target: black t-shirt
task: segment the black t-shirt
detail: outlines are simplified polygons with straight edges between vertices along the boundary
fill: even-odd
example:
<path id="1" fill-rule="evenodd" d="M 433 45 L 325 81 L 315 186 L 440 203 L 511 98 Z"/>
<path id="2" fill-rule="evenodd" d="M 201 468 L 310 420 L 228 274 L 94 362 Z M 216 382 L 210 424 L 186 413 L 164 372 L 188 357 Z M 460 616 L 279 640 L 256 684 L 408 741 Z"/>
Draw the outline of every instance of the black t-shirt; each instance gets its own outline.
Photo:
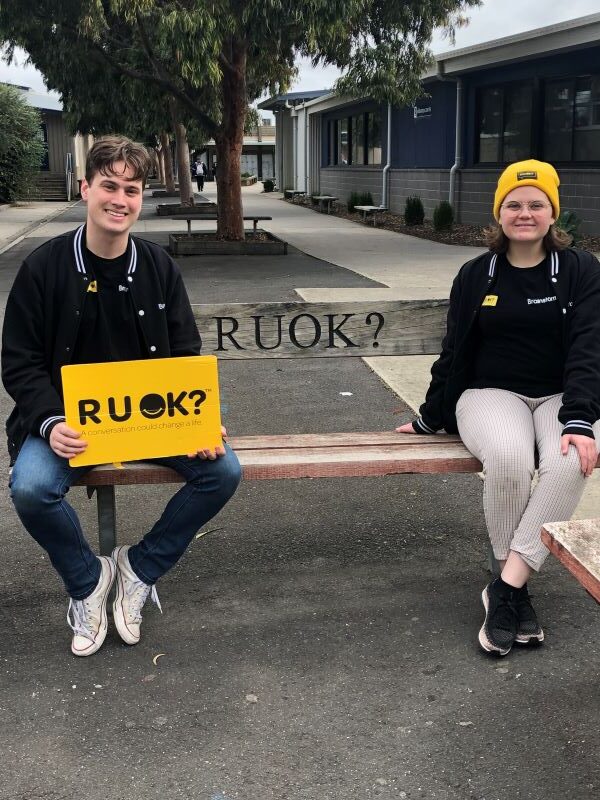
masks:
<path id="1" fill-rule="evenodd" d="M 561 311 L 553 285 L 548 279 L 548 259 L 532 268 L 513 267 L 504 256 L 498 260 L 498 278 L 492 293 L 486 297 L 480 310 L 478 321 L 478 339 L 470 388 L 496 388 L 509 390 L 530 397 L 540 397 L 563 392 L 564 354 L 562 344 Z"/>
<path id="2" fill-rule="evenodd" d="M 128 252 L 114 259 L 104 259 L 94 254 L 86 248 L 84 254 L 86 263 L 90 268 L 90 278 L 84 313 L 79 330 L 73 363 L 96 363 L 110 361 L 135 360 L 145 358 L 145 349 L 141 332 L 131 298 L 126 274 L 128 262 Z"/>

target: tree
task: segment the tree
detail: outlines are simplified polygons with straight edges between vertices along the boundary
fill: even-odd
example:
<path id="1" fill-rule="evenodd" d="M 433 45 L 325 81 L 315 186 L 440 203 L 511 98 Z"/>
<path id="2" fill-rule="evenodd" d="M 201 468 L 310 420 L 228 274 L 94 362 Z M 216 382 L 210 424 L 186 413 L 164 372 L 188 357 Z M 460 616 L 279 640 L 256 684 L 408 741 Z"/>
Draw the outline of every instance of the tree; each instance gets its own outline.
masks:
<path id="1" fill-rule="evenodd" d="M 3 0 L 0 9 L 0 36 L 13 45 L 21 45 L 48 80 L 48 85 L 66 93 L 73 71 L 90 75 L 90 67 L 97 75 L 97 64 L 101 62 L 130 79 L 156 85 L 176 99 L 180 105 L 215 142 L 218 162 L 218 234 L 227 239 L 243 239 L 240 162 L 247 105 L 267 91 L 284 91 L 296 74 L 294 61 L 298 54 L 311 57 L 315 65 L 332 63 L 347 73 L 338 86 L 339 91 L 404 105 L 423 92 L 418 79 L 430 58 L 428 46 L 434 28 L 442 25 L 450 31 L 463 22 L 462 12 L 480 0 L 297 0 L 290 4 L 277 0 L 124 0 L 41 0 L 35 3 L 18 0 Z"/>
<path id="2" fill-rule="evenodd" d="M 41 119 L 38 111 L 28 105 L 20 92 L 14 87 L 0 84 L 0 201 L 11 202 L 31 194 L 34 186 L 34 178 L 41 165 L 44 153 L 44 147 L 40 134 Z"/>

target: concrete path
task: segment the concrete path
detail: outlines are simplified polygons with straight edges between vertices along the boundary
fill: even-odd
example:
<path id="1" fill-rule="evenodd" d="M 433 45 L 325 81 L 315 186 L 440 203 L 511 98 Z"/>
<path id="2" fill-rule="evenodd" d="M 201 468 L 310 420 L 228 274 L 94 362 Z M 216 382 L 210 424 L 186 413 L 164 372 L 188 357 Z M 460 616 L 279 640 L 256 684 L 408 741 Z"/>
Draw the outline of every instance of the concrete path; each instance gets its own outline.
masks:
<path id="1" fill-rule="evenodd" d="M 33 233 L 46 223 L 58 217 L 65 209 L 70 207 L 74 203 L 64 202 L 54 202 L 44 201 L 40 202 L 19 203 L 14 205 L 0 205 L 0 254 L 11 247 L 25 236 Z"/>
<path id="2" fill-rule="evenodd" d="M 595 798 L 600 781 L 597 740 L 599 639 L 597 606 L 553 558 L 535 584 L 535 602 L 548 638 L 542 650 L 520 649 L 501 661 L 486 658 L 475 643 L 483 611 L 478 597 L 488 578 L 482 559 L 485 531 L 479 482 L 474 475 L 408 475 L 383 478 L 247 482 L 158 587 L 164 616 L 150 603 L 145 607 L 142 642 L 132 649 L 118 641 L 112 625 L 102 651 L 88 660 L 70 657 L 64 592 L 41 550 L 24 532 L 5 491 L 0 493 L 3 551 L 0 563 L 0 628 L 4 647 L 0 675 L 0 800 L 71 800 L 85 794 L 86 800 L 393 800 L 554 800 Z M 383 429 L 411 414 L 371 369 L 353 359 L 224 363 L 219 371 L 227 424 L 233 434 Z M 295 299 L 300 292 L 373 293 L 396 291 L 390 284 L 292 249 L 288 257 L 188 257 L 179 261 L 193 303 Z M 246 192 L 246 209 L 269 209 L 290 229 L 290 242 L 303 235 L 325 255 L 328 238 L 348 241 L 348 263 L 361 228 Z M 171 487 L 137 486 L 117 490 L 119 543 L 134 543 L 152 525 L 172 492 Z M 78 204 L 0 256 L 0 303 L 22 258 L 46 236 L 76 227 L 85 216 Z M 68 495 L 93 546 L 97 546 L 95 509 L 80 488 Z M 164 244 L 167 231 L 186 225 L 153 217 L 148 204 L 137 231 Z M 372 275 L 401 261 L 404 237 L 389 239 L 390 251 L 367 262 Z M 427 370 L 404 358 L 403 393 L 417 405 L 423 390 L 407 380 Z M 5 418 L 12 401 L 0 392 L 0 417 Z M 330 232 L 306 237 L 306 229 L 327 225 Z M 445 265 L 447 285 L 459 263 Z M 0 469 L 6 476 L 8 463 L 2 448 Z"/>

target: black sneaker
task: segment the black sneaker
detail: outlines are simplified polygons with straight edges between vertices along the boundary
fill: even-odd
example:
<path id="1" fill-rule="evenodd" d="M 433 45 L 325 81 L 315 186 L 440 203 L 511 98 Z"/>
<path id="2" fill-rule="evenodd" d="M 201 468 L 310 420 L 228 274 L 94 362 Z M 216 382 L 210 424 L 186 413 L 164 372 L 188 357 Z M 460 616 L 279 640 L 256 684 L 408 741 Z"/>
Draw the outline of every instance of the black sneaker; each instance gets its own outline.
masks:
<path id="1" fill-rule="evenodd" d="M 515 642 L 523 645 L 534 644 L 541 644 L 544 640 L 544 633 L 539 623 L 528 592 L 527 585 L 516 591 L 515 605 L 518 619 L 518 627 Z"/>
<path id="2" fill-rule="evenodd" d="M 479 643 L 484 651 L 502 656 L 509 653 L 516 639 L 518 622 L 515 601 L 516 590 L 503 592 L 497 585 L 497 581 L 493 581 L 482 591 L 482 600 L 486 613 L 484 622 L 479 633 Z"/>

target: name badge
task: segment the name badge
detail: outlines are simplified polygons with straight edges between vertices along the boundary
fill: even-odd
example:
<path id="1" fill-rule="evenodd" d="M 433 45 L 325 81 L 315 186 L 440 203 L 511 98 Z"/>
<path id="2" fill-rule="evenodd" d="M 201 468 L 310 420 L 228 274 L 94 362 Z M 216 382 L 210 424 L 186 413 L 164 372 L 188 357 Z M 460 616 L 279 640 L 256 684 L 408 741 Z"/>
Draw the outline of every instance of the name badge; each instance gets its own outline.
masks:
<path id="1" fill-rule="evenodd" d="M 498 297 L 497 295 L 487 295 L 484 299 L 482 303 L 482 306 L 495 306 L 497 305 Z"/>

